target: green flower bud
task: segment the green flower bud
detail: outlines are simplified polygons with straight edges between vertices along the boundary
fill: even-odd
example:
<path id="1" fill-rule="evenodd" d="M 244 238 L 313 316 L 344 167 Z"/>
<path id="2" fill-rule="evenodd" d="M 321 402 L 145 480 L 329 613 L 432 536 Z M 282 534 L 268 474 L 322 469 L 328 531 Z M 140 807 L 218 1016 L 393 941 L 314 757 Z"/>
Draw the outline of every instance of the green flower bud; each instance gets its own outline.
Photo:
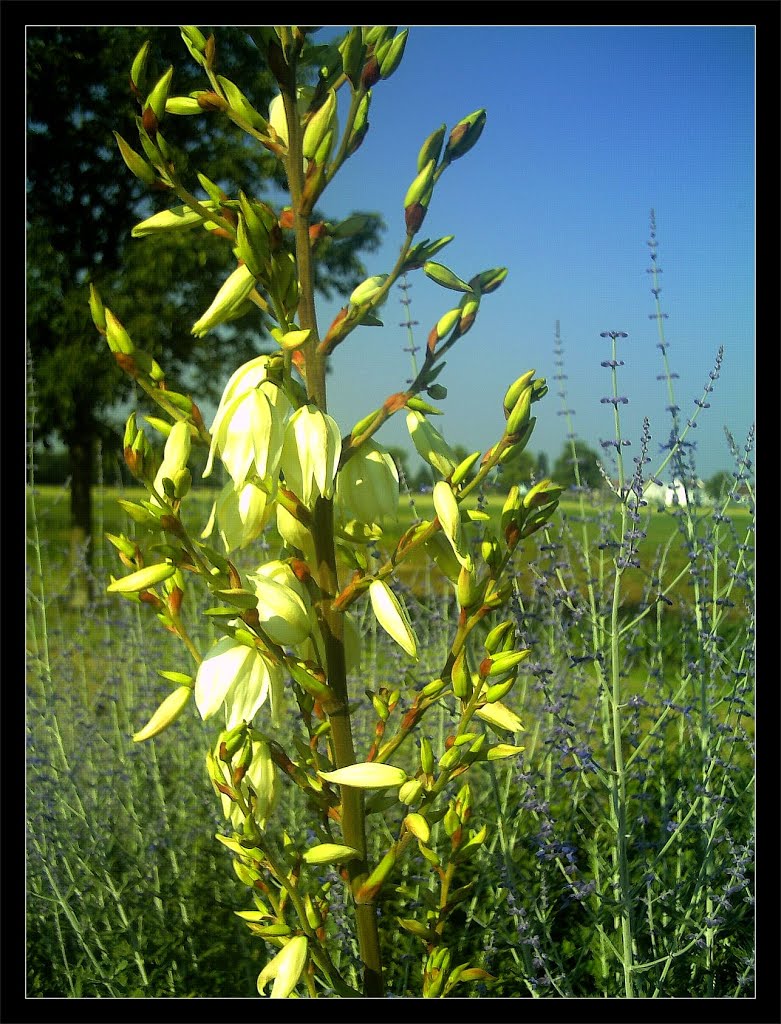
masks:
<path id="1" fill-rule="evenodd" d="M 167 231 L 193 227 L 203 223 L 201 216 L 195 211 L 186 206 L 182 206 L 174 209 L 162 211 L 136 225 L 131 232 L 131 237 L 138 238 L 163 231 Z M 216 204 L 207 202 L 203 204 L 207 209 L 214 209 Z"/>
<path id="2" fill-rule="evenodd" d="M 508 268 L 494 268 L 480 273 L 471 279 L 469 283 L 474 289 L 482 294 L 487 294 L 496 290 L 503 282 L 507 276 L 508 272 Z"/>
<path id="3" fill-rule="evenodd" d="M 507 415 L 512 411 L 521 395 L 527 388 L 531 388 L 531 382 L 535 372 L 533 369 L 528 371 L 515 380 L 509 387 L 506 392 L 503 401 L 503 407 Z"/>
<path id="4" fill-rule="evenodd" d="M 457 276 L 448 268 L 441 264 L 429 260 L 423 266 L 424 272 L 429 278 L 444 287 L 449 289 L 469 293 L 473 292 L 470 285 Z"/>
<path id="5" fill-rule="evenodd" d="M 165 109 L 166 113 L 182 116 L 200 115 L 204 113 L 204 109 L 195 97 L 187 97 L 171 97 L 166 100 Z"/>
<path id="6" fill-rule="evenodd" d="M 515 625 L 511 620 L 507 620 L 500 623 L 488 632 L 483 645 L 489 654 L 493 654 L 500 649 L 508 638 L 514 639 L 515 631 Z"/>
<path id="7" fill-rule="evenodd" d="M 382 274 L 368 278 L 355 288 L 350 296 L 349 301 L 353 306 L 359 306 L 371 301 L 381 289 L 388 277 L 388 274 Z"/>
<path id="8" fill-rule="evenodd" d="M 531 509 L 546 505 L 553 501 L 558 499 L 563 492 L 563 487 L 554 484 L 550 479 L 545 479 L 532 486 L 523 498 L 523 506 L 527 509 Z"/>
<path id="9" fill-rule="evenodd" d="M 458 763 L 460 759 L 460 748 L 454 745 L 449 748 L 439 760 L 438 764 L 440 768 L 446 771 L 455 767 Z M 448 817 L 446 814 L 445 821 L 446 832 L 448 827 Z"/>
<path id="10" fill-rule="evenodd" d="M 417 163 L 418 170 L 420 171 L 432 160 L 436 163 L 439 159 L 446 130 L 446 125 L 442 124 L 439 128 L 434 131 L 424 142 L 418 154 Z"/>
<path id="11" fill-rule="evenodd" d="M 184 685 L 179 687 L 166 697 L 154 713 L 147 724 L 132 736 L 134 742 L 141 742 L 157 735 L 174 722 L 181 714 L 189 702 L 192 695 L 192 686 Z"/>
<path id="12" fill-rule="evenodd" d="M 458 122 L 451 132 L 446 145 L 443 162 L 448 164 L 461 157 L 475 145 L 483 130 L 486 119 L 486 113 L 485 109 L 479 109 Z"/>
<path id="13" fill-rule="evenodd" d="M 407 427 L 414 445 L 421 457 L 444 477 L 449 477 L 458 465 L 458 459 L 443 437 L 428 421 L 420 412 L 410 411 L 406 418 Z"/>
<path id="14" fill-rule="evenodd" d="M 345 863 L 360 856 L 359 851 L 349 846 L 330 843 L 323 843 L 311 847 L 305 851 L 302 858 L 305 863 L 312 865 L 317 865 L 329 863 Z"/>
<path id="15" fill-rule="evenodd" d="M 364 61 L 365 49 L 362 36 L 362 30 L 360 26 L 353 26 L 339 45 L 339 51 L 342 58 L 342 65 L 345 76 L 349 79 L 354 88 L 358 87 L 360 80 L 360 76 Z"/>
<path id="16" fill-rule="evenodd" d="M 219 290 L 212 303 L 203 315 L 196 322 L 190 331 L 197 337 L 202 337 L 210 330 L 220 324 L 225 322 L 236 309 L 248 296 L 255 286 L 256 280 L 249 267 L 243 265 L 238 267 L 226 280 Z"/>
<path id="17" fill-rule="evenodd" d="M 90 283 L 89 290 L 89 307 L 93 322 L 100 333 L 106 333 L 106 321 L 105 310 L 100 296 L 94 284 Z"/>
<path id="18" fill-rule="evenodd" d="M 191 55 L 200 65 L 205 66 L 206 60 L 204 55 L 206 47 L 206 39 L 196 26 L 180 26 L 180 33 L 185 44 Z"/>
<path id="19" fill-rule="evenodd" d="M 455 696 L 462 700 L 468 700 L 472 693 L 472 685 L 471 678 L 466 665 L 465 654 L 463 649 L 456 658 L 451 670 L 451 680 Z"/>
<path id="20" fill-rule="evenodd" d="M 157 174 L 150 164 L 139 154 L 133 149 L 128 144 L 115 130 L 113 133 L 115 137 L 122 157 L 125 163 L 134 175 L 148 185 L 153 185 L 157 180 Z"/>
<path id="21" fill-rule="evenodd" d="M 130 78 L 132 84 L 140 93 L 144 88 L 144 77 L 150 45 L 150 41 L 146 40 L 142 45 L 135 57 L 131 65 Z"/>
<path id="22" fill-rule="evenodd" d="M 506 427 L 506 433 L 509 437 L 519 432 L 529 423 L 532 392 L 531 387 L 527 387 L 521 393 L 508 417 Z"/>
<path id="23" fill-rule="evenodd" d="M 400 802 L 408 806 L 414 806 L 420 799 L 423 792 L 423 785 L 421 781 L 416 779 L 411 779 L 406 782 L 399 788 L 398 797 Z"/>
<path id="24" fill-rule="evenodd" d="M 406 193 L 403 204 L 405 209 L 415 203 L 421 202 L 430 188 L 433 179 L 435 167 L 435 160 L 430 160 L 418 174 L 410 185 Z"/>
<path id="25" fill-rule="evenodd" d="M 427 737 L 422 736 L 420 742 L 420 758 L 421 766 L 425 774 L 429 775 L 433 773 L 434 767 L 434 758 L 431 744 Z"/>
<path id="26" fill-rule="evenodd" d="M 113 581 L 107 588 L 107 592 L 125 594 L 141 592 L 162 582 L 176 573 L 176 566 L 169 562 L 164 562 L 143 568 L 120 579 Z"/>
<path id="27" fill-rule="evenodd" d="M 165 113 L 165 107 L 173 74 L 173 66 L 170 66 L 154 86 L 147 99 L 144 110 L 151 109 L 158 123 L 163 120 Z"/>
<path id="28" fill-rule="evenodd" d="M 336 93 L 334 89 L 330 89 L 324 102 L 311 117 L 306 126 L 303 137 L 302 148 L 304 157 L 310 160 L 314 159 L 324 140 L 330 133 L 332 143 L 338 132 L 337 107 Z M 321 165 L 327 161 L 327 154 L 324 159 L 321 154 L 321 158 L 317 162 Z"/>
<path id="29" fill-rule="evenodd" d="M 403 769 L 379 762 L 362 762 L 328 772 L 318 771 L 318 775 L 327 781 L 341 786 L 345 785 L 353 788 L 366 789 L 398 788 L 407 781 L 407 774 Z"/>
<path id="30" fill-rule="evenodd" d="M 480 457 L 481 452 L 474 452 L 465 458 L 455 469 L 451 477 L 451 486 L 458 486 L 467 476 L 477 461 Z"/>
<path id="31" fill-rule="evenodd" d="M 503 699 L 510 691 L 514 685 L 517 679 L 517 673 L 513 673 L 510 678 L 502 682 L 492 684 L 485 689 L 482 694 L 487 704 L 492 704 Z"/>
<path id="32" fill-rule="evenodd" d="M 383 80 L 387 79 L 392 75 L 399 65 L 401 61 L 409 32 L 410 30 L 406 29 L 398 35 L 377 54 L 379 66 L 380 75 Z"/>
<path id="33" fill-rule="evenodd" d="M 430 837 L 430 827 L 427 821 L 421 814 L 413 812 L 407 815 L 404 819 L 403 823 L 409 832 L 422 842 L 427 843 Z"/>
<path id="34" fill-rule="evenodd" d="M 233 111 L 253 128 L 261 132 L 265 132 L 268 126 L 267 122 L 251 104 L 246 97 L 236 85 L 228 79 L 218 75 L 217 77 L 222 87 L 231 109 Z"/>
<path id="35" fill-rule="evenodd" d="M 117 352 L 128 355 L 132 355 L 135 351 L 135 347 L 126 330 L 110 309 L 105 308 L 104 313 L 106 324 L 106 336 L 109 347 L 112 352 Z"/>

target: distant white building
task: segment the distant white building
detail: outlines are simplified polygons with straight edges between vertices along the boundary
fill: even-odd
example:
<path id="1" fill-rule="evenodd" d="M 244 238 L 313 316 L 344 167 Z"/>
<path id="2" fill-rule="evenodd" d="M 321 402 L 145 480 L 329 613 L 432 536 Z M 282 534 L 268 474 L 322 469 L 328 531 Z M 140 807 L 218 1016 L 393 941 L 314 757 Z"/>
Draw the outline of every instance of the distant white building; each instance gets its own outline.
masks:
<path id="1" fill-rule="evenodd" d="M 674 478 L 671 484 L 659 484 L 651 482 L 646 485 L 643 496 L 646 501 L 662 504 L 666 507 L 676 506 L 685 507 L 688 503 L 686 487 L 680 479 Z M 698 504 L 705 505 L 712 505 L 712 500 L 705 490 L 704 484 L 701 479 L 697 479 L 693 485 L 697 492 Z M 693 489 L 690 485 L 689 490 Z"/>

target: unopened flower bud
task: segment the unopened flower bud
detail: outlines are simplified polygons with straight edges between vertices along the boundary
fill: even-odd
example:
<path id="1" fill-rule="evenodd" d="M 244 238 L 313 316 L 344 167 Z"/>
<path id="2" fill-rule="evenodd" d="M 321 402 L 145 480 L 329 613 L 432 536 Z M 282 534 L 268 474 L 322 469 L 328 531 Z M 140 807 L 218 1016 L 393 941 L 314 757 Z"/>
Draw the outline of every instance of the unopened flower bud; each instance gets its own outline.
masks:
<path id="1" fill-rule="evenodd" d="M 360 306 L 372 300 L 381 289 L 388 277 L 387 273 L 368 278 L 354 289 L 350 296 L 349 301 L 353 306 Z"/>
<path id="2" fill-rule="evenodd" d="M 458 122 L 451 132 L 446 145 L 443 159 L 443 163 L 449 163 L 461 157 L 475 145 L 483 130 L 486 120 L 486 113 L 485 109 L 479 109 Z"/>
<path id="3" fill-rule="evenodd" d="M 140 742 L 158 735 L 179 717 L 189 702 L 193 692 L 191 686 L 184 685 L 179 687 L 166 697 L 145 726 L 133 735 L 133 742 Z"/>
<path id="4" fill-rule="evenodd" d="M 151 165 L 138 153 L 115 131 L 113 133 L 115 137 L 122 157 L 125 163 L 134 175 L 148 185 L 153 185 L 157 180 L 157 174 Z"/>
<path id="5" fill-rule="evenodd" d="M 446 131 L 446 125 L 442 124 L 439 128 L 434 131 L 424 142 L 418 154 L 417 163 L 418 170 L 421 171 L 432 159 L 435 163 L 439 160 Z"/>

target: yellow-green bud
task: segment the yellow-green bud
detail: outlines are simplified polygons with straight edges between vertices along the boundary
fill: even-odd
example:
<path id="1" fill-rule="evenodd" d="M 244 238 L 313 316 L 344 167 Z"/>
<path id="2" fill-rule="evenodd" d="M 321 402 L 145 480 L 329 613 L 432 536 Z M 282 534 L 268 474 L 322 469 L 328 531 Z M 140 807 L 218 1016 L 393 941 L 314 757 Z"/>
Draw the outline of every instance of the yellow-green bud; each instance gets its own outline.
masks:
<path id="1" fill-rule="evenodd" d="M 434 131 L 424 142 L 418 154 L 417 165 L 419 171 L 423 169 L 429 161 L 433 160 L 436 164 L 441 153 L 442 145 L 446 131 L 446 125 L 442 124 L 439 128 Z"/>
<path id="2" fill-rule="evenodd" d="M 159 734 L 177 719 L 187 705 L 192 694 L 192 686 L 184 685 L 179 687 L 170 694 L 165 699 L 153 714 L 146 726 L 133 735 L 134 742 L 140 742 L 153 737 Z"/>
<path id="3" fill-rule="evenodd" d="M 342 59 L 342 65 L 345 76 L 349 79 L 354 87 L 358 86 L 363 65 L 365 50 L 362 35 L 362 28 L 358 26 L 353 26 L 339 45 L 339 49 Z"/>
<path id="4" fill-rule="evenodd" d="M 326 137 L 331 133 L 331 142 L 338 132 L 336 93 L 334 89 L 330 89 L 324 102 L 312 116 L 306 126 L 303 138 L 302 149 L 304 157 L 310 160 L 314 159 Z M 317 162 L 321 164 L 326 162 L 328 154 L 323 157 L 321 153 Z"/>
<path id="5" fill-rule="evenodd" d="M 474 452 L 465 458 L 455 469 L 451 477 L 451 485 L 455 487 L 459 485 L 467 476 L 477 461 L 480 457 L 481 452 Z"/>
<path id="6" fill-rule="evenodd" d="M 420 760 L 423 771 L 429 776 L 434 770 L 434 758 L 431 744 L 427 737 L 423 736 L 420 742 Z"/>
<path id="7" fill-rule="evenodd" d="M 381 48 L 377 54 L 381 79 L 386 80 L 391 76 L 400 64 L 403 54 L 409 32 L 406 28 L 398 35 L 393 38 L 390 43 Z"/>
<path id="8" fill-rule="evenodd" d="M 153 185 L 157 180 L 157 174 L 150 164 L 138 153 L 115 131 L 113 133 L 115 137 L 122 157 L 125 163 L 134 175 L 148 185 Z"/>
<path id="9" fill-rule="evenodd" d="M 381 789 L 401 786 L 407 779 L 407 774 L 403 769 L 390 765 L 378 762 L 362 762 L 329 772 L 318 771 L 318 775 L 325 780 L 341 786 L 363 789 Z"/>
<path id="10" fill-rule="evenodd" d="M 457 123 L 451 132 L 446 146 L 443 161 L 445 163 L 449 163 L 461 157 L 475 145 L 483 130 L 486 120 L 486 110 L 478 109 Z"/>
<path id="11" fill-rule="evenodd" d="M 425 275 L 443 287 L 453 290 L 462 292 L 471 293 L 472 290 L 468 283 L 464 281 L 456 275 L 448 268 L 443 265 L 433 261 L 429 260 L 423 266 Z"/>
<path id="12" fill-rule="evenodd" d="M 312 865 L 318 865 L 328 863 L 344 863 L 360 856 L 359 852 L 351 846 L 329 843 L 323 843 L 310 848 L 303 853 L 303 862 Z"/>
<path id="13" fill-rule="evenodd" d="M 499 701 L 495 701 L 477 708 L 474 714 L 498 729 L 503 729 L 510 732 L 517 732 L 522 730 L 522 723 L 517 714 Z"/>
<path id="14" fill-rule="evenodd" d="M 404 824 L 408 830 L 410 832 L 423 843 L 428 843 L 430 836 L 430 827 L 427 821 L 421 814 L 413 812 L 407 815 L 404 819 Z"/>
<path id="15" fill-rule="evenodd" d="M 474 289 L 482 294 L 488 294 L 496 290 L 503 282 L 507 276 L 508 272 L 508 268 L 495 268 L 482 272 L 471 279 L 469 283 Z"/>
<path id="16" fill-rule="evenodd" d="M 404 783 L 399 789 L 398 796 L 400 801 L 408 806 L 413 805 L 418 801 L 423 791 L 423 785 L 421 781 L 416 779 L 412 779 Z"/>
<path id="17" fill-rule="evenodd" d="M 349 301 L 353 306 L 360 306 L 372 300 L 381 289 L 388 277 L 388 274 L 376 275 L 367 279 L 354 289 L 350 296 Z"/>
<path id="18" fill-rule="evenodd" d="M 135 347 L 126 330 L 110 309 L 106 308 L 104 312 L 106 324 L 106 336 L 109 347 L 112 352 L 118 352 L 124 354 L 131 355 L 135 352 Z"/>
<path id="19" fill-rule="evenodd" d="M 182 116 L 200 115 L 204 113 L 204 109 L 195 97 L 186 97 L 171 97 L 166 100 L 165 109 L 166 113 Z"/>
<path id="20" fill-rule="evenodd" d="M 93 322 L 98 330 L 103 334 L 106 330 L 106 321 L 105 310 L 100 295 L 92 282 L 89 287 L 89 307 Z"/>
<path id="21" fill-rule="evenodd" d="M 420 171 L 410 185 L 406 193 L 403 204 L 405 209 L 415 203 L 420 202 L 430 187 L 433 179 L 435 167 L 435 162 L 432 158 Z"/>
<path id="22" fill-rule="evenodd" d="M 532 379 L 536 371 L 532 369 L 519 377 L 510 385 L 505 394 L 503 402 L 504 408 L 508 415 L 512 411 L 521 395 L 531 384 Z"/>
<path id="23" fill-rule="evenodd" d="M 176 573 L 176 566 L 169 562 L 165 562 L 145 567 L 127 576 L 112 582 L 107 588 L 107 592 L 114 593 L 137 593 L 162 582 Z"/>
<path id="24" fill-rule="evenodd" d="M 173 74 L 173 66 L 170 66 L 167 70 L 160 78 L 153 88 L 148 97 L 145 105 L 145 109 L 150 108 L 154 114 L 158 122 L 162 121 L 165 113 L 166 102 Z"/>
<path id="25" fill-rule="evenodd" d="M 554 484 L 550 479 L 545 479 L 532 486 L 523 498 L 523 506 L 527 509 L 537 508 L 541 506 L 546 505 L 559 498 L 563 491 L 563 488 Z"/>
<path id="26" fill-rule="evenodd" d="M 526 426 L 530 418 L 530 412 L 532 391 L 530 387 L 526 387 L 521 393 L 508 417 L 506 425 L 506 431 L 507 435 L 513 435 L 517 433 Z"/>

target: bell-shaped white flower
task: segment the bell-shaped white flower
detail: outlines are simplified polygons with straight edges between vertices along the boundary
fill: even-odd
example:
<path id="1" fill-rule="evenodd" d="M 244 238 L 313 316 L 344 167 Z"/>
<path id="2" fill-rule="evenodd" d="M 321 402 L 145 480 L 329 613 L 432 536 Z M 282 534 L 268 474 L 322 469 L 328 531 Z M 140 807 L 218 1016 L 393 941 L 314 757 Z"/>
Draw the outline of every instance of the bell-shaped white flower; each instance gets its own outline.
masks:
<path id="1" fill-rule="evenodd" d="M 417 640 L 407 612 L 402 603 L 385 582 L 381 580 L 374 580 L 369 586 L 369 593 L 373 611 L 380 625 L 411 657 L 417 659 Z"/>
<path id="2" fill-rule="evenodd" d="M 282 646 L 294 646 L 306 639 L 312 629 L 308 612 L 302 597 L 292 588 L 261 573 L 250 576 L 258 599 L 258 612 L 260 624 L 263 630 L 273 642 Z"/>
<path id="3" fill-rule="evenodd" d="M 263 995 L 267 984 L 273 977 L 274 983 L 270 994 L 271 998 L 286 998 L 291 995 L 303 972 L 307 960 L 308 941 L 306 937 L 299 935 L 290 939 L 280 952 L 265 966 L 258 976 L 257 985 L 259 994 Z"/>
<path id="4" fill-rule="evenodd" d="M 371 440 L 362 444 L 356 453 L 347 461 L 338 474 L 336 483 L 335 502 L 343 520 L 357 519 L 362 524 L 382 527 L 389 521 L 395 521 L 398 515 L 399 495 L 399 480 L 397 468 L 391 455 L 377 443 Z"/>
<path id="5" fill-rule="evenodd" d="M 433 491 L 433 504 L 444 533 L 453 549 L 454 554 L 462 566 L 471 570 L 473 563 L 467 547 L 461 523 L 460 512 L 456 498 L 449 484 L 444 481 L 440 481 L 435 484 Z"/>
<path id="6" fill-rule="evenodd" d="M 212 441 L 206 466 L 203 473 L 204 478 L 211 474 L 214 458 L 218 450 L 215 438 L 226 415 L 228 409 L 237 398 L 255 388 L 268 377 L 269 356 L 264 354 L 247 362 L 238 368 L 231 376 L 222 394 L 214 420 L 211 426 Z"/>
<path id="7" fill-rule="evenodd" d="M 277 467 L 281 454 L 285 418 L 291 406 L 281 389 L 270 381 L 263 381 L 256 387 L 240 393 L 219 410 L 212 428 L 212 442 L 209 459 L 204 475 L 211 471 L 214 452 L 218 452 L 238 491 L 242 488 L 251 472 L 255 472 L 270 490 L 274 490 Z"/>
<path id="8" fill-rule="evenodd" d="M 313 405 L 307 405 L 297 409 L 287 422 L 281 456 L 280 467 L 285 477 L 286 487 L 292 491 L 307 508 L 312 508 L 317 497 L 329 498 L 333 496 L 334 483 L 341 451 L 341 436 L 337 422 Z"/>
<path id="9" fill-rule="evenodd" d="M 273 504 L 265 490 L 252 482 L 247 482 L 238 492 L 230 480 L 224 487 L 213 505 L 209 521 L 201 536 L 204 539 L 210 536 L 216 524 L 219 535 L 228 554 L 238 548 L 244 548 L 262 533 L 273 511 Z"/>
<path id="10" fill-rule="evenodd" d="M 195 703 L 204 720 L 215 714 L 224 703 L 226 710 L 227 728 L 231 728 L 243 721 L 250 721 L 268 697 L 272 680 L 271 669 L 279 670 L 269 664 L 259 651 L 230 637 L 222 637 L 205 656 L 198 669 L 195 682 Z"/>

